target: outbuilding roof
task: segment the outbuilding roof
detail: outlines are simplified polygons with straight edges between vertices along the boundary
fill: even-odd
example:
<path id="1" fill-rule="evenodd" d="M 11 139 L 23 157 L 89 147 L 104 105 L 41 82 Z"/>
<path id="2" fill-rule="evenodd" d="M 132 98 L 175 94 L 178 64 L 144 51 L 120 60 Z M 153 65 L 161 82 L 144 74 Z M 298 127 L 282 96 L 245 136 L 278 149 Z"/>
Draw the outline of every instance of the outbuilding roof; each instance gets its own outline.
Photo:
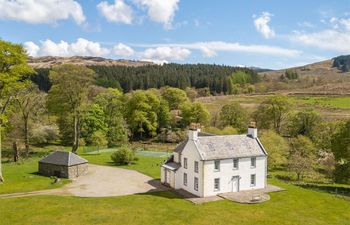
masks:
<path id="1" fill-rule="evenodd" d="M 66 166 L 72 166 L 81 164 L 89 162 L 87 160 L 71 152 L 59 151 L 55 151 L 39 161 L 39 163 L 43 163 L 50 164 Z"/>

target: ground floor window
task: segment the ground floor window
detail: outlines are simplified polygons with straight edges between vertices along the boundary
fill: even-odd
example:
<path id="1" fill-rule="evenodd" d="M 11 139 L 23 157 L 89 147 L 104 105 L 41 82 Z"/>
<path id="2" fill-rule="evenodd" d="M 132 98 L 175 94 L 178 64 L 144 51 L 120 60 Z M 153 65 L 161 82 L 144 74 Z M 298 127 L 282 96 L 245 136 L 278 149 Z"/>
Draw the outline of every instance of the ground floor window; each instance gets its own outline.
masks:
<path id="1" fill-rule="evenodd" d="M 219 191 L 220 189 L 220 178 L 215 178 L 214 181 L 214 191 Z"/>
<path id="2" fill-rule="evenodd" d="M 196 177 L 194 177 L 194 190 L 198 191 L 198 178 Z"/>
<path id="3" fill-rule="evenodd" d="M 250 186 L 255 186 L 256 184 L 256 175 L 255 174 L 251 174 L 250 181 Z"/>
<path id="4" fill-rule="evenodd" d="M 187 173 L 184 173 L 183 176 L 183 182 L 184 186 L 187 186 Z"/>

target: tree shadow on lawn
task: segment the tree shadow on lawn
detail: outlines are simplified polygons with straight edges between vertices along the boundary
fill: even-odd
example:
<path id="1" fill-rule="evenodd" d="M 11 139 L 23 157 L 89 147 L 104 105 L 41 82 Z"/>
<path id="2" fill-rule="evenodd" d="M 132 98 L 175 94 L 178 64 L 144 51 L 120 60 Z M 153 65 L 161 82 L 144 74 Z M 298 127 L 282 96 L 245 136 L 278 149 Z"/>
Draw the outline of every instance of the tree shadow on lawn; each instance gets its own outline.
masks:
<path id="1" fill-rule="evenodd" d="M 311 189 L 312 190 L 326 192 L 332 194 L 339 195 L 343 196 L 350 197 L 350 187 L 343 187 L 335 186 L 331 184 L 321 184 L 303 183 L 294 183 L 294 185 L 307 189 Z"/>

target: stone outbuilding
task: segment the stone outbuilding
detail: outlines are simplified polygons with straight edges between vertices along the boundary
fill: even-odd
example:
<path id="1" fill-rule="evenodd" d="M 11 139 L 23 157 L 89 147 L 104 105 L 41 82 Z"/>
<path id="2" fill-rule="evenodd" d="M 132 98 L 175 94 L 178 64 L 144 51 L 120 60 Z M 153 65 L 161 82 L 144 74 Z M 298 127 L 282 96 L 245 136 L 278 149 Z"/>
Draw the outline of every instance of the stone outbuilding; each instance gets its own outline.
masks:
<path id="1" fill-rule="evenodd" d="M 87 174 L 88 168 L 88 161 L 85 159 L 71 152 L 59 151 L 55 151 L 49 155 L 39 161 L 39 173 L 46 176 L 54 176 L 64 178 L 75 178 Z"/>

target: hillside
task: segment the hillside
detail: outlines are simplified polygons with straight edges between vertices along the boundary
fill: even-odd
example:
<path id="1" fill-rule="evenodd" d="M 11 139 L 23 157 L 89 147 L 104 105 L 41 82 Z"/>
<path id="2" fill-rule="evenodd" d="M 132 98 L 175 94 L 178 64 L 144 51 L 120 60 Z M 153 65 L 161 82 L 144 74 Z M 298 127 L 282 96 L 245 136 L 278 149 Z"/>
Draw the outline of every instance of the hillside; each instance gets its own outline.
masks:
<path id="1" fill-rule="evenodd" d="M 136 61 L 121 59 L 116 60 L 103 58 L 101 57 L 85 57 L 81 56 L 65 57 L 60 57 L 46 56 L 44 57 L 35 57 L 37 58 L 31 57 L 28 61 L 29 65 L 36 69 L 41 68 L 51 68 L 52 66 L 64 64 L 71 64 L 89 66 L 95 65 L 96 66 L 124 66 L 135 67 L 149 65 L 153 65 L 153 63 L 152 62 L 144 61 Z"/>
<path id="2" fill-rule="evenodd" d="M 302 66 L 289 68 L 278 70 L 260 72 L 259 75 L 264 75 L 275 78 L 279 78 L 281 74 L 282 74 L 288 69 L 294 70 L 301 76 L 308 76 L 312 75 L 321 76 L 335 76 L 340 74 L 343 75 L 350 75 L 350 72 L 344 72 L 336 67 L 333 67 L 333 60 L 329 59 L 331 60 L 327 60 L 306 65 Z"/>
<path id="3" fill-rule="evenodd" d="M 260 72 L 259 75 L 266 82 L 265 84 L 269 85 L 269 91 L 276 92 L 286 92 L 298 94 L 305 94 L 328 95 L 350 95 L 350 72 L 343 72 L 342 67 L 334 66 L 334 59 L 332 59 L 301 66 L 272 71 Z M 287 70 L 295 72 L 298 74 L 298 79 L 292 80 L 281 80 L 281 76 L 285 74 Z"/>

